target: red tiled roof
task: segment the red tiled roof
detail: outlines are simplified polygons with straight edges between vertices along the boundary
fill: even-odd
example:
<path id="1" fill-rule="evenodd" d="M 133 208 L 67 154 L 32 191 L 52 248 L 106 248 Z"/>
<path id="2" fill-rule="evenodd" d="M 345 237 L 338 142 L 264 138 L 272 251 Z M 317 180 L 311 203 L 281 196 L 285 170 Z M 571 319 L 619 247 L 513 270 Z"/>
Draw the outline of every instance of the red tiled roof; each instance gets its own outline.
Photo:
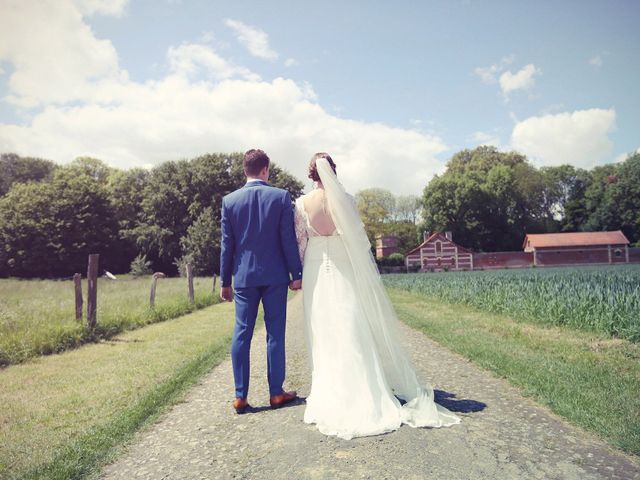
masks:
<path id="1" fill-rule="evenodd" d="M 525 251 L 529 251 L 533 248 L 581 246 L 612 245 L 629 244 L 628 240 L 622 232 L 618 231 L 559 233 L 537 234 L 527 234 L 524 240 L 523 247 Z"/>

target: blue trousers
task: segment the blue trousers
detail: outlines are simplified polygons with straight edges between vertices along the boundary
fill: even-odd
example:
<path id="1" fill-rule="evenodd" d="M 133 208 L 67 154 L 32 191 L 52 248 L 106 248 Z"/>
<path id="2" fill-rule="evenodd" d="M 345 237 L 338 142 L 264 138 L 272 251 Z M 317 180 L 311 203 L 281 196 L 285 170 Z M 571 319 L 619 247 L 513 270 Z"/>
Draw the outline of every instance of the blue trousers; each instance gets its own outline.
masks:
<path id="1" fill-rule="evenodd" d="M 236 392 L 236 398 L 247 398 L 249 389 L 250 369 L 250 348 L 260 300 L 263 304 L 267 346 L 267 367 L 269 388 L 271 396 L 282 394 L 285 375 L 285 346 L 286 312 L 288 284 L 255 287 L 236 288 L 234 293 L 236 318 L 232 344 L 232 361 Z"/>

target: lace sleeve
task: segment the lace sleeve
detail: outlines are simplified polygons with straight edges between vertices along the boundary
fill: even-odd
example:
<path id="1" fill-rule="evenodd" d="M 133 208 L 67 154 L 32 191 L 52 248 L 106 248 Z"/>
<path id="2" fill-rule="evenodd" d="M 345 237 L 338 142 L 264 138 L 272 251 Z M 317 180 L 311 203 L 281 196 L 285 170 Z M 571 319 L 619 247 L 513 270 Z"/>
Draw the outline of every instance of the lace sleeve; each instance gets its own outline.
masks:
<path id="1" fill-rule="evenodd" d="M 308 240 L 308 234 L 307 230 L 306 223 L 303 212 L 300 211 L 301 205 L 300 199 L 295 202 L 294 217 L 295 215 L 295 231 L 297 239 L 299 253 L 301 261 L 304 265 L 304 256 Z"/>

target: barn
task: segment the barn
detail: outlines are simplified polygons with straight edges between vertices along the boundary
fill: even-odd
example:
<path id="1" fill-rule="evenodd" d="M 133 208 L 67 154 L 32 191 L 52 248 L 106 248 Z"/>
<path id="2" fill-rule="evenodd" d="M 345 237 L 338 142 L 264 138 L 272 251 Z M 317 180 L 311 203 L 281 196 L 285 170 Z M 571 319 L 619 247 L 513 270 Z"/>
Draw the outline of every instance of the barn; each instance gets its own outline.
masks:
<path id="1" fill-rule="evenodd" d="M 438 271 L 473 270 L 473 255 L 471 251 L 453 242 L 451 232 L 441 233 L 437 232 L 431 235 L 425 233 L 423 243 L 407 253 L 405 262 L 408 269 L 419 269 L 425 271 Z"/>
<path id="2" fill-rule="evenodd" d="M 608 264 L 629 263 L 629 241 L 623 233 L 619 231 L 559 233 L 535 234 L 527 234 L 524 239 L 523 248 L 525 252 L 533 252 L 533 266 L 550 266 L 592 264 Z"/>

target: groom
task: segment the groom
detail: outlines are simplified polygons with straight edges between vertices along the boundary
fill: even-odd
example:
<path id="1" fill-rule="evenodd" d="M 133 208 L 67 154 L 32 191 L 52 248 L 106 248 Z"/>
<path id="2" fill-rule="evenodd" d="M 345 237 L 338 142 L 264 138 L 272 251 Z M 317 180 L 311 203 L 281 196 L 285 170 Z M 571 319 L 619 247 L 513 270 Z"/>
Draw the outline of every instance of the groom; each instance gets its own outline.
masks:
<path id="1" fill-rule="evenodd" d="M 220 264 L 221 286 L 220 297 L 227 302 L 235 299 L 236 320 L 232 343 L 232 361 L 236 392 L 233 406 L 237 413 L 244 413 L 249 405 L 247 401 L 250 370 L 250 346 L 259 305 L 262 300 L 267 337 L 268 378 L 271 408 L 277 408 L 296 399 L 296 392 L 284 392 L 283 387 L 285 372 L 285 339 L 287 287 L 296 290 L 301 288 L 302 268 L 295 235 L 292 202 L 290 195 L 287 191 L 270 186 L 267 182 L 269 175 L 269 158 L 263 150 L 253 149 L 245 152 L 243 166 L 247 181 L 244 187 L 229 194 L 223 198 L 221 224 L 221 257 Z M 235 293 L 231 288 L 232 273 Z"/>

